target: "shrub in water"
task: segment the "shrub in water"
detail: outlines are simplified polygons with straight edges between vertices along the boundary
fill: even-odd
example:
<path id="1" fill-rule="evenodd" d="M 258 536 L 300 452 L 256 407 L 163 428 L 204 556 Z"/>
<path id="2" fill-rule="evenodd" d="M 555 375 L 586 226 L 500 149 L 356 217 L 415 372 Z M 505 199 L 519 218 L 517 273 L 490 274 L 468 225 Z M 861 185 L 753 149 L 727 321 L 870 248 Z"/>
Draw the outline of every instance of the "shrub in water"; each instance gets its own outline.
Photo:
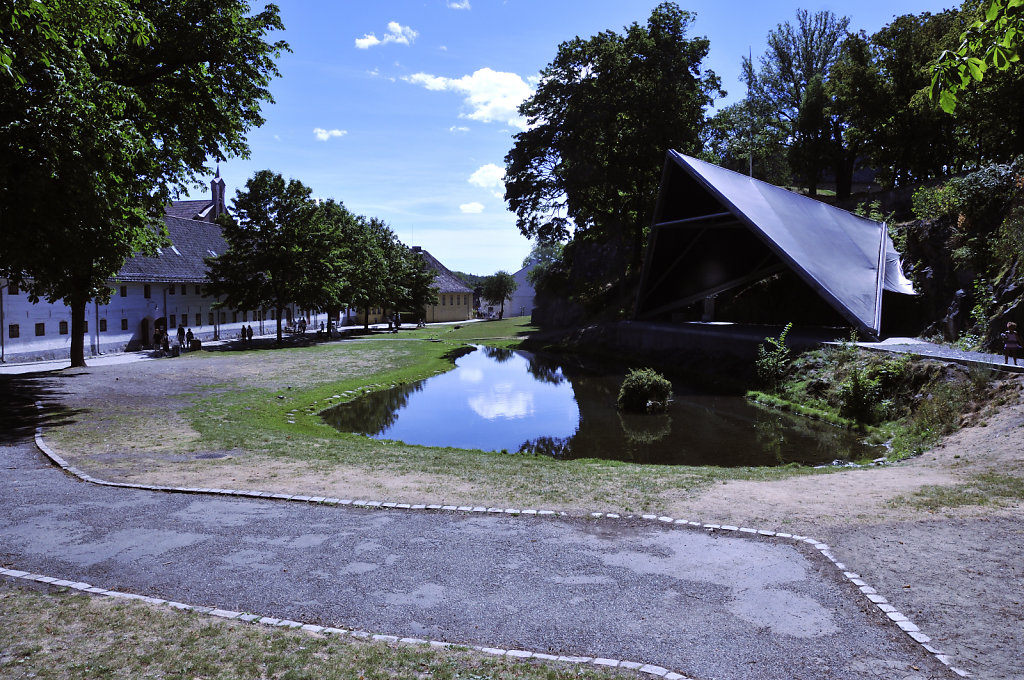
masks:
<path id="1" fill-rule="evenodd" d="M 660 374 L 652 369 L 635 369 L 630 371 L 624 380 L 620 389 L 617 401 L 617 407 L 623 411 L 647 413 L 663 412 L 667 410 L 672 387 L 670 381 Z"/>

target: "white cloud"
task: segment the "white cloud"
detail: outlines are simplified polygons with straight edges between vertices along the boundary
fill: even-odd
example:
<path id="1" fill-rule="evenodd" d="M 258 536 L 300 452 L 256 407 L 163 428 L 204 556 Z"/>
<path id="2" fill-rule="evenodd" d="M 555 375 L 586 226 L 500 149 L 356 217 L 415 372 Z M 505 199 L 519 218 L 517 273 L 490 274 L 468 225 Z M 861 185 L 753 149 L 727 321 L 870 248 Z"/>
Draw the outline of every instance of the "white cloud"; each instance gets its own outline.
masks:
<path id="1" fill-rule="evenodd" d="M 518 114 L 518 106 L 533 93 L 532 88 L 518 75 L 514 73 L 494 71 L 488 67 L 476 71 L 472 74 L 455 79 L 436 76 L 424 73 L 418 73 L 402 78 L 408 82 L 419 85 L 433 91 L 453 91 L 464 95 L 466 104 L 471 111 L 459 116 L 486 123 L 495 122 L 506 124 L 521 129 L 526 129 L 526 120 Z"/>
<path id="2" fill-rule="evenodd" d="M 468 182 L 472 185 L 491 190 L 494 195 L 499 198 L 504 198 L 504 178 L 505 172 L 503 168 L 494 164 L 488 164 L 479 168 L 469 177 Z"/>
<path id="3" fill-rule="evenodd" d="M 363 38 L 357 38 L 355 41 L 355 46 L 360 49 L 366 49 L 378 45 L 392 43 L 410 45 L 418 35 L 418 32 L 408 26 L 403 26 L 397 22 L 392 21 L 387 24 L 388 31 L 382 38 L 378 38 L 374 33 L 365 34 Z"/>
<path id="4" fill-rule="evenodd" d="M 470 131 L 470 128 L 465 126 L 452 126 L 449 128 L 449 132 L 456 133 L 466 133 Z"/>
<path id="5" fill-rule="evenodd" d="M 447 6 L 452 9 L 465 10 L 471 9 L 470 2 L 469 0 L 450 0 Z"/>
<path id="6" fill-rule="evenodd" d="M 461 204 L 459 207 L 460 211 L 465 214 L 478 214 L 483 212 L 485 207 L 483 204 L 476 202 L 469 202 L 471 203 Z"/>
<path id="7" fill-rule="evenodd" d="M 323 128 L 315 128 L 313 132 L 319 141 L 327 141 L 333 137 L 341 137 L 347 134 L 348 131 L 336 129 L 327 130 Z"/>

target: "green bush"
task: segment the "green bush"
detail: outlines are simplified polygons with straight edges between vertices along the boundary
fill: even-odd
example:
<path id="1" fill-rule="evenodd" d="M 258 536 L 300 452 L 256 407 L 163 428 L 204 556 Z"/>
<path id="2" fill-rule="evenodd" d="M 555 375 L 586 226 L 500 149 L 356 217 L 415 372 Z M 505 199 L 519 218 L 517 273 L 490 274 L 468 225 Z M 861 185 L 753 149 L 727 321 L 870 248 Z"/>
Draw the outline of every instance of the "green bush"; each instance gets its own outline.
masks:
<path id="1" fill-rule="evenodd" d="M 854 368 L 847 379 L 840 384 L 840 415 L 863 424 L 872 424 L 877 421 L 880 409 L 880 396 L 879 381 L 868 376 L 866 372 L 858 368 Z"/>
<path id="2" fill-rule="evenodd" d="M 659 373 L 651 369 L 632 369 L 624 380 L 619 391 L 617 402 L 618 408 L 626 412 L 643 413 L 654 413 L 666 411 L 672 390 L 671 382 Z"/>
<path id="3" fill-rule="evenodd" d="M 778 386 L 784 378 L 790 359 L 790 350 L 786 345 L 786 338 L 792 327 L 792 323 L 788 323 L 778 338 L 766 337 L 763 343 L 757 347 L 757 357 L 755 361 L 755 369 L 758 380 L 766 387 L 774 388 Z"/>

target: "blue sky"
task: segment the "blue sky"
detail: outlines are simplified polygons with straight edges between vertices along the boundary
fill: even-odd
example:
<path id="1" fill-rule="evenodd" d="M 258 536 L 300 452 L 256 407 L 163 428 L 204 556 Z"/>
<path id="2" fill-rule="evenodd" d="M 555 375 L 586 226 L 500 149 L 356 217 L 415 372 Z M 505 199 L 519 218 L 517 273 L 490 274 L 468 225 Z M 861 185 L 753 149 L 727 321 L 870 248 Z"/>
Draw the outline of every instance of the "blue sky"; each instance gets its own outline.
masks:
<path id="1" fill-rule="evenodd" d="M 352 212 L 384 219 L 405 244 L 423 246 L 450 268 L 478 274 L 517 270 L 530 248 L 501 199 L 503 160 L 522 124 L 514 109 L 529 94 L 539 72 L 554 56 L 560 42 L 646 21 L 657 0 L 384 0 L 373 3 L 350 0 L 277 0 L 292 51 L 278 61 L 282 76 L 270 86 L 276 103 L 264 106 L 265 126 L 250 133 L 251 159 L 231 159 L 220 167 L 231 198 L 258 169 L 269 169 L 310 186 L 316 195 L 341 200 Z M 744 89 L 738 78 L 742 58 L 751 48 L 756 59 L 764 51 L 766 34 L 781 22 L 793 21 L 798 8 L 850 16 L 852 29 L 874 32 L 901 14 L 941 11 L 955 3 L 936 0 L 864 0 L 854 3 L 783 0 L 692 0 L 678 5 L 697 15 L 688 35 L 709 37 L 711 54 L 702 67 L 716 71 L 729 95 L 715 105 L 742 99 Z"/>

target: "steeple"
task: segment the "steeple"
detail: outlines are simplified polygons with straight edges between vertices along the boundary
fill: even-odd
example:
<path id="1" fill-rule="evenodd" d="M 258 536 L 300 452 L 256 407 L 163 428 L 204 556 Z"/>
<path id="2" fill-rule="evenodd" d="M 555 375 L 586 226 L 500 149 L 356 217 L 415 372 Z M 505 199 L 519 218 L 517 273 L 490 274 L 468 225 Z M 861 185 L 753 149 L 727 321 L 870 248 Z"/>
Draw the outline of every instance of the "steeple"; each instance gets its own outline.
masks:
<path id="1" fill-rule="evenodd" d="M 211 182 L 211 191 L 213 206 L 210 215 L 210 221 L 215 221 L 218 215 L 226 212 L 225 201 L 225 182 L 221 177 L 218 163 L 215 177 Z"/>

